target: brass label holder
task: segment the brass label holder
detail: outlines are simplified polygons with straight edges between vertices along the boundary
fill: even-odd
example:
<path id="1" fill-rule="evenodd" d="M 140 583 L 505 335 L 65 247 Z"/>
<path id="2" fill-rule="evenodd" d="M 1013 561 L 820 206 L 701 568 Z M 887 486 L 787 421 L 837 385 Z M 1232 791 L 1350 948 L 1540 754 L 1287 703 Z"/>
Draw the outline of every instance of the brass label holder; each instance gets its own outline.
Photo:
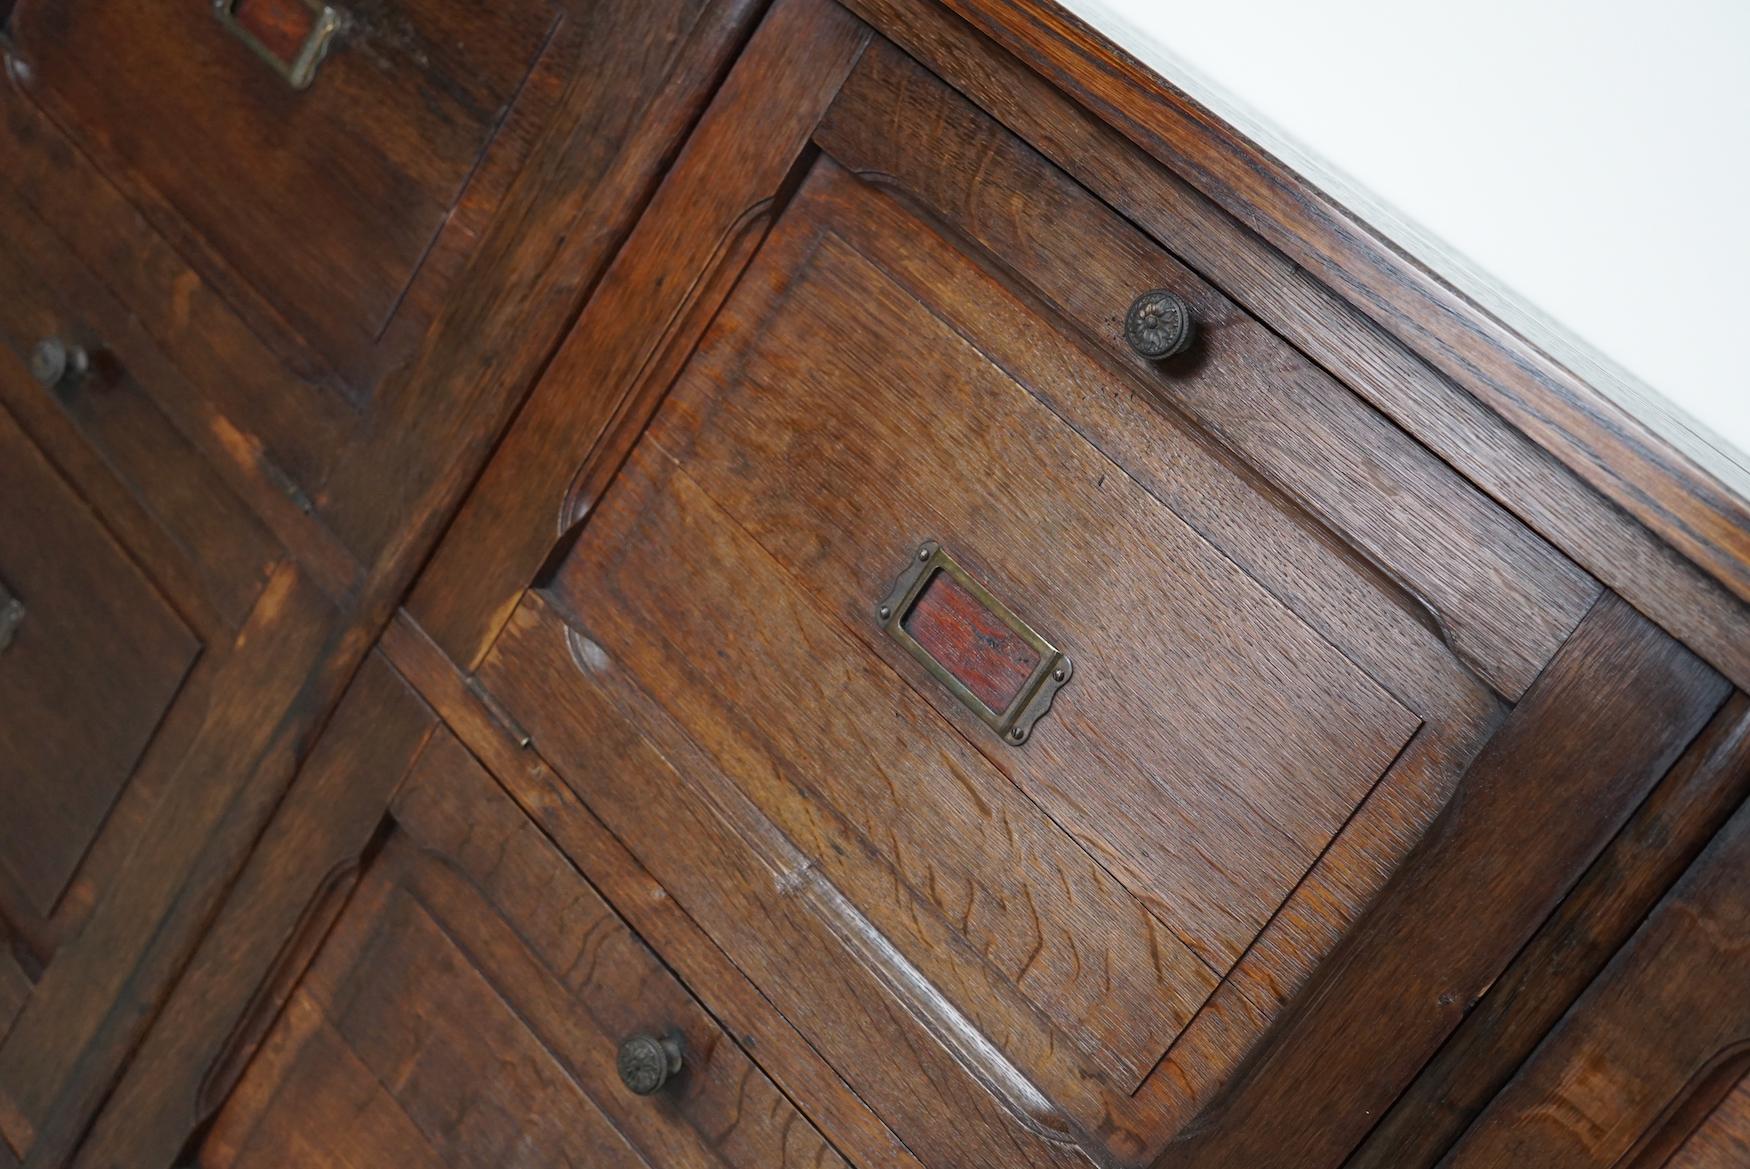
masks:
<path id="1" fill-rule="evenodd" d="M 336 36 L 346 26 L 346 18 L 340 11 L 318 0 L 276 0 L 282 7 L 303 9 L 302 18 L 306 23 L 295 47 L 288 53 L 283 53 L 265 39 L 238 11 L 240 0 L 212 0 L 212 13 L 223 27 L 247 46 L 295 90 L 302 90 L 310 85 Z"/>
<path id="2" fill-rule="evenodd" d="M 1050 710 L 1054 697 L 1074 673 L 1070 659 L 1017 616 L 934 540 L 925 540 L 876 612 L 883 629 L 963 704 L 1008 744 L 1018 747 L 1027 741 L 1035 724 Z M 990 653 L 998 653 L 999 641 L 1029 652 L 1037 661 L 998 709 L 917 636 L 908 623 L 921 599 L 940 575 L 959 587 L 955 593 L 970 597 L 1009 636 L 969 638 L 975 652 L 988 647 Z M 962 671 L 977 667 L 978 661 L 961 661 Z M 1012 656 L 1003 665 L 1014 670 Z M 990 686 L 980 688 L 990 696 Z"/>

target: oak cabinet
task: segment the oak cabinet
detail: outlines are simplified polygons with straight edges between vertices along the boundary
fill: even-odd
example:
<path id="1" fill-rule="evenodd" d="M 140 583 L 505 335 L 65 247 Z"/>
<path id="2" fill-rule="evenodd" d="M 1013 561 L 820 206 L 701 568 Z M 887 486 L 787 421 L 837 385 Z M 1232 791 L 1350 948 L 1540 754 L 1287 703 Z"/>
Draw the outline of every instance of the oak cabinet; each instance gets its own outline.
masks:
<path id="1" fill-rule="evenodd" d="M 334 9 L 293 0 L 175 8 L 105 3 L 0 5 L 6 84 L 0 92 L 0 422 L 8 473 L 0 580 L 23 611 L 1 665 L 0 796 L 0 1163 L 63 1164 L 74 1155 L 344 691 L 494 442 L 696 119 L 756 13 L 753 3 L 631 2 L 507 6 L 393 1 Z M 280 68 L 332 18 L 320 63 L 300 79 Z"/>
<path id="2" fill-rule="evenodd" d="M 980 0 L 461 6 L 438 0 L 339 8 L 237 0 L 178 39 L 119 3 L 17 4 L 10 144 L 34 161 L 2 192 L 37 226 L 0 260 L 0 323 L 22 362 L 40 335 L 99 354 L 105 398 L 40 392 L 0 375 L 36 496 L 71 515 L 64 564 L 117 563 L 101 583 L 135 640 L 102 646 L 127 697 L 60 832 L 0 832 L 1 893 L 46 915 L 108 807 L 210 628 L 240 663 L 209 682 L 231 729 L 199 732 L 125 826 L 146 842 L 62 928 L 79 965 L 1 967 L 0 1130 L 22 1164 L 530 1163 L 1430 1167 L 1511 1165 L 1572 1135 L 1535 1117 L 1622 1103 L 1621 1126 L 1568 1164 L 1718 1155 L 1736 1139 L 1743 1020 L 1624 1030 L 1630 1003 L 1727 1003 L 1746 971 L 1731 933 L 1738 808 L 1750 786 L 1750 619 L 1729 538 L 1693 547 L 1701 511 L 1731 529 L 1737 508 L 1576 381 L 1055 8 Z M 85 221 L 137 250 L 122 264 L 53 240 Z M 64 1034 L 82 1038 L 40 1084 L 23 1073 Z M 1602 1052 L 1598 1083 L 1575 1097 L 1570 1069 Z M 1656 1047 L 1662 1074 L 1617 1091 Z M 33 764 L 8 789 L 43 804 Z M 79 67 L 107 45 L 115 71 Z"/>

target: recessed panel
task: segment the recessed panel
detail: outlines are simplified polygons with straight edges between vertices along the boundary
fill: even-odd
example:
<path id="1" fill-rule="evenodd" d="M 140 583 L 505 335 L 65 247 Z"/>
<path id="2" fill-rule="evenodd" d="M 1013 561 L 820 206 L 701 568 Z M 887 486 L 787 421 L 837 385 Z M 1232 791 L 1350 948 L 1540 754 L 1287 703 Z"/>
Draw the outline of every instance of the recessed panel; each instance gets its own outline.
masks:
<path id="1" fill-rule="evenodd" d="M 178 690 L 200 646 L 193 635 L 28 439 L 0 414 L 0 865 L 37 915 L 49 916 Z"/>

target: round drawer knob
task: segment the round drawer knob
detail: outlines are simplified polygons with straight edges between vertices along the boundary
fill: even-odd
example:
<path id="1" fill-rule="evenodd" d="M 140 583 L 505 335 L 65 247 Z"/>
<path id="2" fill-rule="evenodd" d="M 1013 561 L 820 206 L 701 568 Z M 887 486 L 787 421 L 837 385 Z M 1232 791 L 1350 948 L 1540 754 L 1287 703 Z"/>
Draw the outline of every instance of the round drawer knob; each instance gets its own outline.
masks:
<path id="1" fill-rule="evenodd" d="M 51 389 L 71 384 L 83 376 L 89 368 L 89 356 L 83 348 L 69 345 L 58 338 L 47 338 L 40 341 L 33 347 L 29 360 L 31 374 L 39 384 Z"/>
<path id="2" fill-rule="evenodd" d="M 1176 294 L 1163 288 L 1145 292 L 1136 298 L 1126 314 L 1124 329 L 1127 342 L 1138 355 L 1150 360 L 1160 360 L 1179 354 L 1189 347 L 1194 337 L 1195 329 L 1189 306 Z"/>
<path id="3" fill-rule="evenodd" d="M 660 1090 L 682 1067 L 684 1051 L 678 1034 L 661 1037 L 639 1034 L 626 1039 L 619 1048 L 617 1062 L 619 1074 L 626 1088 L 637 1095 L 648 1096 Z"/>

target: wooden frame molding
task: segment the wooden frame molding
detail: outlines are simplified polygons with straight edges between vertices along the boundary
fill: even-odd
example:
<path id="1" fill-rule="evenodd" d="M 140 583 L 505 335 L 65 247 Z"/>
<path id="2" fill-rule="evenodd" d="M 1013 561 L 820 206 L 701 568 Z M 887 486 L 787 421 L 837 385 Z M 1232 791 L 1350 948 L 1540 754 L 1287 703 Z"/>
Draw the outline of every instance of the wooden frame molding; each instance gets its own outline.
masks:
<path id="1" fill-rule="evenodd" d="M 1526 340 L 1181 91 L 1164 82 L 1128 53 L 1050 0 L 943 0 L 953 11 L 1208 196 L 1262 237 L 1319 277 L 1429 362 L 1563 462 L 1586 482 L 1646 525 L 1743 600 L 1750 601 L 1750 500 L 1743 499 L 1625 409 Z"/>

